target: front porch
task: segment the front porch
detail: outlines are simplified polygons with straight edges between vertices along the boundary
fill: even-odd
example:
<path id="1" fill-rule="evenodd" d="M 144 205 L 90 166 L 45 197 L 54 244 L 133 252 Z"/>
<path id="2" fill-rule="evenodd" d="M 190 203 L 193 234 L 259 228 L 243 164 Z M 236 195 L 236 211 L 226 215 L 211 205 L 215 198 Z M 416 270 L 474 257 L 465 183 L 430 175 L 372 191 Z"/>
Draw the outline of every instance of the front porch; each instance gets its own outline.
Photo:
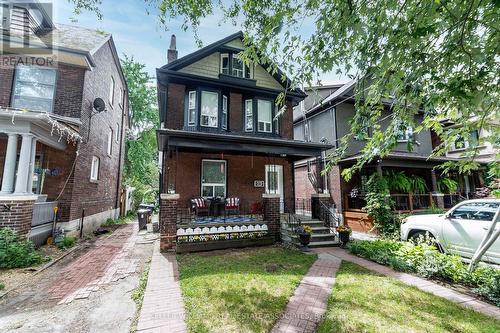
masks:
<path id="1" fill-rule="evenodd" d="M 0 178 L 1 182 L 0 201 L 0 227 L 9 227 L 22 236 L 30 238 L 37 245 L 41 245 L 51 233 L 55 214 L 54 208 L 58 207 L 66 198 L 60 194 L 71 171 L 72 163 L 76 157 L 76 143 L 79 139 L 79 135 L 72 127 L 48 114 L 43 112 L 27 112 L 9 109 L 0 111 Z M 72 126 L 79 126 L 75 122 Z"/>

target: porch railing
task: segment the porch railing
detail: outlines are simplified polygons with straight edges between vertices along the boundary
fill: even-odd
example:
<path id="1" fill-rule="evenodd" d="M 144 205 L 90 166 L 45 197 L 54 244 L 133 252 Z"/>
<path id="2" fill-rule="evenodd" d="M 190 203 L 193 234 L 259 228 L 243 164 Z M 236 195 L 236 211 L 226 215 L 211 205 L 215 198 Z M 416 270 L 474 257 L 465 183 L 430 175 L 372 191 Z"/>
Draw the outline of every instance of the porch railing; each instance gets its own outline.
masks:
<path id="1" fill-rule="evenodd" d="M 36 202 L 33 207 L 32 227 L 34 227 L 53 222 L 54 216 L 54 208 L 57 207 L 58 203 L 56 200 L 51 202 Z"/>
<path id="2" fill-rule="evenodd" d="M 314 215 L 320 220 L 323 221 L 324 226 L 330 230 L 330 233 L 335 233 L 337 228 L 340 224 L 340 217 L 338 212 L 334 203 L 326 203 L 322 201 L 319 201 L 319 205 L 316 206 L 316 211 Z"/>

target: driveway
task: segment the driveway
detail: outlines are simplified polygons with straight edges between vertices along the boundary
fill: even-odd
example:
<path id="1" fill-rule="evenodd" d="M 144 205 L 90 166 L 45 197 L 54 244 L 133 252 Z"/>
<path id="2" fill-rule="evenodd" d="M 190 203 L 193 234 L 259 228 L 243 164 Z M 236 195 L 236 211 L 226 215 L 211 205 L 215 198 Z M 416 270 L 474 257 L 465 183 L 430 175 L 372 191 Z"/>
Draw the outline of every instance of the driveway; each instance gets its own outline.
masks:
<path id="1" fill-rule="evenodd" d="M 111 234 L 102 236 L 97 240 L 82 247 L 38 275 L 31 283 L 8 294 L 0 300 L 0 332 L 68 332 L 128 332 L 136 314 L 136 303 L 130 298 L 131 293 L 138 285 L 140 276 L 147 260 L 151 258 L 153 247 L 153 235 L 137 231 L 137 223 L 130 223 L 117 229 Z"/>

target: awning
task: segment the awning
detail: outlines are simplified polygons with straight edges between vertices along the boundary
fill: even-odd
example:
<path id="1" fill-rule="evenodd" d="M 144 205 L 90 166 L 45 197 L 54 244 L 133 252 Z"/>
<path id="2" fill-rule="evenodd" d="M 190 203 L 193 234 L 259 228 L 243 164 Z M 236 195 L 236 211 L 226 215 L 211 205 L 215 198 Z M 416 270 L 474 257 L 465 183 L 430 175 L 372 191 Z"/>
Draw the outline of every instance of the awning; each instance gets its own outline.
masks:
<path id="1" fill-rule="evenodd" d="M 333 145 L 322 144 L 268 137 L 259 137 L 243 135 L 212 133 L 184 131 L 180 130 L 160 129 L 157 132 L 157 138 L 160 151 L 175 150 L 182 152 L 229 153 L 251 155 L 278 156 L 291 158 L 293 160 L 297 160 L 305 158 L 320 156 L 323 151 L 333 148 Z"/>

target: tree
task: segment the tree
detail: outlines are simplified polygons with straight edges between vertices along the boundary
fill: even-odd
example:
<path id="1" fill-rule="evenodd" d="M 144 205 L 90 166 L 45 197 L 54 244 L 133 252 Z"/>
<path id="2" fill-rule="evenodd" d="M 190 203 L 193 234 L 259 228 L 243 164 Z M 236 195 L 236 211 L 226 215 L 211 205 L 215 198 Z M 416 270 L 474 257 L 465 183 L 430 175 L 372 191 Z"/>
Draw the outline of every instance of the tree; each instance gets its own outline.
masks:
<path id="1" fill-rule="evenodd" d="M 159 119 L 156 98 L 156 90 L 153 85 L 149 85 L 151 78 L 145 70 L 145 65 L 136 62 L 133 58 L 125 55 L 121 61 L 124 74 L 127 81 L 131 113 L 131 128 L 127 134 L 126 141 L 127 152 L 124 173 L 125 183 L 135 188 L 134 197 L 136 204 L 140 203 L 143 200 L 154 200 L 154 195 L 155 191 L 158 187 L 158 177 L 159 173 L 158 164 L 158 157 L 156 137 L 156 129 L 159 125 Z"/>
<path id="2" fill-rule="evenodd" d="M 307 85 L 317 84 L 322 73 L 333 71 L 348 73 L 356 82 L 356 116 L 352 119 L 352 132 L 341 139 L 335 153 L 330 156 L 331 165 L 343 156 L 347 143 L 366 126 L 372 127 L 372 137 L 362 151 L 362 156 L 353 167 L 343 173 L 348 178 L 365 164 L 375 158 L 384 157 L 395 146 L 399 132 L 410 126 L 417 132 L 432 128 L 443 142 L 434 150 L 433 155 L 442 155 L 458 140 L 467 140 L 473 130 L 482 130 L 489 134 L 470 145 L 463 156 L 469 157 L 458 164 L 445 163 L 444 172 L 456 167 L 461 172 L 468 172 L 479 167 L 475 160 L 480 146 L 488 142 L 498 146 L 500 110 L 499 105 L 500 39 L 498 18 L 500 13 L 499 1 L 471 0 L 436 0 L 432 1 L 410 0 L 276 0 L 231 0 L 227 1 L 195 0 L 149 0 L 151 4 L 158 6 L 160 22 L 167 23 L 169 18 L 182 17 L 184 29 L 192 28 L 196 35 L 202 19 L 211 17 L 215 13 L 222 14 L 222 21 L 242 26 L 245 32 L 245 41 L 249 47 L 241 54 L 245 62 L 253 61 L 264 65 L 274 73 L 279 66 L 292 80 L 292 88 Z M 389 100 L 392 112 L 388 130 L 382 130 L 380 124 L 384 102 Z M 445 130 L 441 124 L 446 119 L 461 125 Z M 413 116 L 418 112 L 424 112 L 424 122 L 415 124 Z M 93 0 L 72 0 L 86 3 L 91 7 Z M 284 93 L 277 101 L 283 102 Z M 408 148 L 413 149 L 410 141 Z"/>

